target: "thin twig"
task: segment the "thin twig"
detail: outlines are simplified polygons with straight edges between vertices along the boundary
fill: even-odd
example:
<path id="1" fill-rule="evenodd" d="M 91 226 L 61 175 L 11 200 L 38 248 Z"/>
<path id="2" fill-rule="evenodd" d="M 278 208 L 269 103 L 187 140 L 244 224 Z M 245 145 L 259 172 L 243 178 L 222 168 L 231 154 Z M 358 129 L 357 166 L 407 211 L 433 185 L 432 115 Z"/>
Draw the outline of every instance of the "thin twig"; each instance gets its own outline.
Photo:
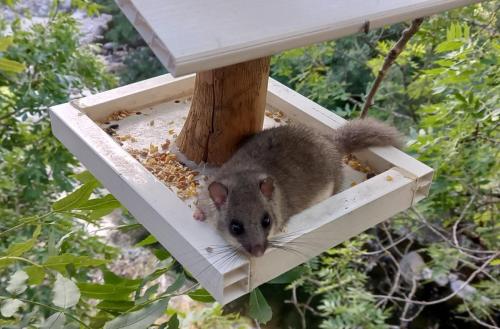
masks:
<path id="1" fill-rule="evenodd" d="M 460 249 L 461 247 L 458 240 L 457 233 L 457 229 L 460 222 L 462 221 L 471 205 L 472 205 L 476 198 L 476 195 L 473 195 L 467 204 L 464 208 L 461 214 L 455 223 L 454 222 L 452 233 L 453 231 L 453 241 L 456 246 L 460 252 L 466 254 L 461 250 Z"/>
<path id="2" fill-rule="evenodd" d="M 454 242 L 452 241 L 437 229 L 430 223 L 424 217 L 415 207 L 411 207 L 410 209 L 417 217 L 420 221 L 424 224 L 432 231 L 439 236 L 448 244 L 452 247 L 464 251 L 467 256 L 474 259 L 479 260 L 483 260 L 488 257 L 478 257 L 467 253 L 490 254 L 496 253 L 496 251 L 490 250 L 478 250 L 466 248 L 464 247 L 456 246 Z"/>
<path id="3" fill-rule="evenodd" d="M 388 70 L 403 50 L 410 39 L 418 30 L 423 21 L 423 18 L 418 18 L 413 20 L 410 26 L 402 32 L 401 38 L 399 39 L 386 56 L 382 67 L 379 71 L 377 77 L 370 90 L 366 98 L 360 117 L 363 118 L 367 115 L 368 111 L 373 104 L 374 100 L 373 99 L 381 84 L 381 83 L 388 71 Z"/>
<path id="4" fill-rule="evenodd" d="M 406 316 L 410 309 L 413 304 L 411 303 L 406 302 L 402 313 L 400 317 L 401 323 L 400 327 L 403 328 L 407 328 L 408 324 L 408 323 L 413 320 L 410 318 L 406 318 Z M 412 300 L 416 292 L 417 288 L 417 282 L 415 278 L 413 276 L 412 281 L 412 285 L 411 290 L 407 298 L 411 300 Z"/>
<path id="5" fill-rule="evenodd" d="M 493 329 L 498 329 L 500 328 L 496 325 L 492 325 L 485 322 L 476 317 L 472 311 L 470 309 L 467 304 L 468 303 L 464 303 L 464 305 L 470 317 L 477 323 L 482 326 Z"/>
<path id="6" fill-rule="evenodd" d="M 500 252 L 497 253 L 488 258 L 488 260 L 484 262 L 482 266 L 472 273 L 466 281 L 456 290 L 452 293 L 447 296 L 437 300 L 429 301 L 420 301 L 412 300 L 408 298 L 402 298 L 390 296 L 382 295 L 372 295 L 376 298 L 388 299 L 397 301 L 419 305 L 424 305 L 426 306 L 439 304 L 445 302 L 449 300 L 455 296 L 467 286 L 468 286 L 470 282 L 492 262 L 496 258 L 500 256 Z"/>

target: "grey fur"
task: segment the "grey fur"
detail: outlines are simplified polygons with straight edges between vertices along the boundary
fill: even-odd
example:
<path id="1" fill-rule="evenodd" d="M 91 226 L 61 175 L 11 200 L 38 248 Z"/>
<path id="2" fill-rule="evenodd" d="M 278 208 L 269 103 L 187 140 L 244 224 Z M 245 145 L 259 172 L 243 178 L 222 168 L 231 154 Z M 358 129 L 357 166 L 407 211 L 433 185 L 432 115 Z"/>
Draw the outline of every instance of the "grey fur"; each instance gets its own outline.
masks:
<path id="1" fill-rule="evenodd" d="M 226 240 L 236 246 L 241 246 L 254 257 L 261 255 L 252 252 L 255 246 L 267 247 L 269 238 L 280 231 L 292 215 L 296 214 L 338 191 L 342 180 L 342 158 L 345 154 L 371 146 L 380 146 L 391 145 L 401 147 L 401 135 L 396 129 L 373 119 L 352 120 L 335 131 L 332 136 L 321 135 L 303 126 L 289 125 L 265 130 L 249 138 L 227 162 L 218 171 L 212 180 L 225 186 L 228 192 L 226 201 L 217 208 L 209 197 L 200 200 L 199 206 L 209 221 L 213 221 Z M 274 191 L 270 200 L 260 192 L 260 182 L 266 178 L 271 178 L 274 183 Z M 245 233 L 234 237 L 229 230 L 232 220 L 237 220 L 244 225 Z M 272 223 L 270 228 L 264 229 L 260 223 L 265 212 L 269 213 Z"/>

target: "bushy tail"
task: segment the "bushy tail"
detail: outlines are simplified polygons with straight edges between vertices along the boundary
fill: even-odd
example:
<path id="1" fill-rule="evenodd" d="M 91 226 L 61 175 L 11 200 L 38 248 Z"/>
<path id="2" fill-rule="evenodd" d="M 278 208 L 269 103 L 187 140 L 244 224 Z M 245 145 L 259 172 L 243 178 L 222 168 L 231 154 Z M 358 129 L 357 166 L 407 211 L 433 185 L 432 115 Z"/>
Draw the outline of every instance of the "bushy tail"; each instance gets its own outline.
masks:
<path id="1" fill-rule="evenodd" d="M 357 119 L 350 121 L 335 131 L 334 140 L 342 154 L 346 154 L 373 146 L 393 146 L 399 148 L 401 148 L 403 144 L 403 139 L 401 133 L 395 128 L 386 124 L 371 118 L 365 119 Z"/>

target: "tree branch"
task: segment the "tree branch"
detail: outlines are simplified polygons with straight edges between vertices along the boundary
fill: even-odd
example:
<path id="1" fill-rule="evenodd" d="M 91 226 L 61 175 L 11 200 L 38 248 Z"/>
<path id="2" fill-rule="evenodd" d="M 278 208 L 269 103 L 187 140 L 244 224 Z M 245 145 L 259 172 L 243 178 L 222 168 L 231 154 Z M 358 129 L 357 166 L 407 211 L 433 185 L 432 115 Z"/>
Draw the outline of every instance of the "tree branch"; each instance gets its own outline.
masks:
<path id="1" fill-rule="evenodd" d="M 449 300 L 455 296 L 467 286 L 468 286 L 473 279 L 480 273 L 495 259 L 500 256 L 500 252 L 497 253 L 488 258 L 488 260 L 483 263 L 477 270 L 473 272 L 465 282 L 454 291 L 450 294 L 443 298 L 437 300 L 429 301 L 421 301 L 413 300 L 409 298 L 401 298 L 392 296 L 378 295 L 373 295 L 373 297 L 378 298 L 393 300 L 401 302 L 409 303 L 417 305 L 422 305 L 426 306 L 438 304 L 445 302 Z"/>
<path id="2" fill-rule="evenodd" d="M 388 71 L 388 70 L 403 50 L 410 39 L 418 30 L 423 21 L 423 18 L 414 19 L 409 27 L 403 31 L 401 37 L 392 48 L 387 55 L 381 68 L 378 73 L 377 77 L 370 90 L 366 98 L 360 117 L 363 118 L 367 115 L 368 111 L 373 104 L 373 100 L 375 95 L 379 88 L 381 83 Z"/>

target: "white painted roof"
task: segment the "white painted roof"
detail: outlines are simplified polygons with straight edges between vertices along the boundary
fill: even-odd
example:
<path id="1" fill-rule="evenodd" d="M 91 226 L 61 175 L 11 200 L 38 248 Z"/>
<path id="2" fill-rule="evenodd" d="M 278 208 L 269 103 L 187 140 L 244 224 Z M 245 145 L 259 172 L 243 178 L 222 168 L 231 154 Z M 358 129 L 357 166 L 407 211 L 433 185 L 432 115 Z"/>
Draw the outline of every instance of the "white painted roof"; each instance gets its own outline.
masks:
<path id="1" fill-rule="evenodd" d="M 173 75 L 177 76 L 228 65 L 273 54 L 285 50 L 341 37 L 359 32 L 367 21 L 374 28 L 432 14 L 473 3 L 479 0 L 116 0 L 119 5 L 161 61 Z"/>

